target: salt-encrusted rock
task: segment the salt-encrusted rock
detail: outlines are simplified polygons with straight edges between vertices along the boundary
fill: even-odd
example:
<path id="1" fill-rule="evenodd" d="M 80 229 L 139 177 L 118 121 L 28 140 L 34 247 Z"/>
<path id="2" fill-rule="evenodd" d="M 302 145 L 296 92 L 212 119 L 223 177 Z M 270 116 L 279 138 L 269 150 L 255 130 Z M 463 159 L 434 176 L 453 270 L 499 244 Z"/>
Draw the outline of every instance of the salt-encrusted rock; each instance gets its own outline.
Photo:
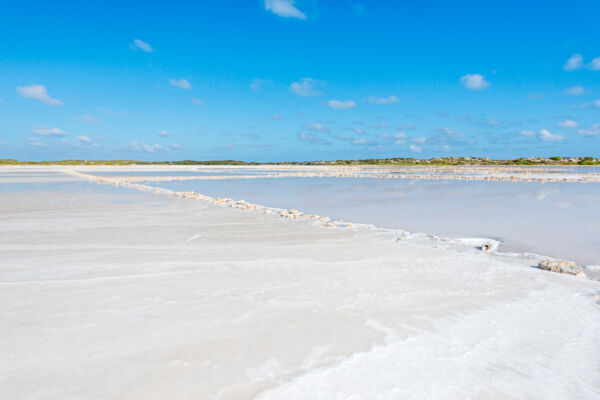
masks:
<path id="1" fill-rule="evenodd" d="M 552 260 L 543 260 L 538 265 L 539 269 L 555 272 L 568 274 L 575 275 L 583 274 L 583 269 L 571 261 L 562 260 L 558 261 Z"/>

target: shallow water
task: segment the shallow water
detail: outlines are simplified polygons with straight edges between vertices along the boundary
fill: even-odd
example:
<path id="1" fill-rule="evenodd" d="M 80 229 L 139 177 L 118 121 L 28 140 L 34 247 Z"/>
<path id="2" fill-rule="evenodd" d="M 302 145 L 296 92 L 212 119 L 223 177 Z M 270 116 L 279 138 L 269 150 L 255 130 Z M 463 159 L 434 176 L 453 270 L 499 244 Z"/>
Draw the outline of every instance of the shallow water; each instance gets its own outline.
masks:
<path id="1" fill-rule="evenodd" d="M 353 222 L 372 224 L 380 227 L 404 229 L 413 232 L 430 233 L 450 238 L 471 237 L 487 237 L 502 240 L 501 250 L 509 252 L 530 252 L 573 260 L 588 265 L 600 264 L 600 194 L 600 183 L 557 183 L 401 180 L 342 178 L 290 178 L 241 180 L 149 182 L 147 184 L 177 191 L 194 191 L 213 197 L 226 197 L 278 208 L 296 208 L 306 213 L 322 215 Z"/>

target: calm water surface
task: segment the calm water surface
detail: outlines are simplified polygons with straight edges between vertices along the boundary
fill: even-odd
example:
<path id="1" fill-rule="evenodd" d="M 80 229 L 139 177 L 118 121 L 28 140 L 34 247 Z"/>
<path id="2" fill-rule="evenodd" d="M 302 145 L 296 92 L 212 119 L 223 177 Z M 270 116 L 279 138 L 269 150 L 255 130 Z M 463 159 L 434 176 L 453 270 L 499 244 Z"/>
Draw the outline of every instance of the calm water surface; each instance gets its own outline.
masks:
<path id="1" fill-rule="evenodd" d="M 503 241 L 501 249 L 505 251 L 530 252 L 571 259 L 586 265 L 600 265 L 600 183 L 543 183 L 467 181 L 442 181 L 342 178 L 290 178 L 266 179 L 239 179 L 212 181 L 151 182 L 147 184 L 179 191 L 194 191 L 214 197 L 226 197 L 279 208 L 296 208 L 306 213 L 322 215 L 353 222 L 373 224 L 380 227 L 404 229 L 413 232 L 425 232 L 451 238 L 468 237 L 489 237 Z"/>

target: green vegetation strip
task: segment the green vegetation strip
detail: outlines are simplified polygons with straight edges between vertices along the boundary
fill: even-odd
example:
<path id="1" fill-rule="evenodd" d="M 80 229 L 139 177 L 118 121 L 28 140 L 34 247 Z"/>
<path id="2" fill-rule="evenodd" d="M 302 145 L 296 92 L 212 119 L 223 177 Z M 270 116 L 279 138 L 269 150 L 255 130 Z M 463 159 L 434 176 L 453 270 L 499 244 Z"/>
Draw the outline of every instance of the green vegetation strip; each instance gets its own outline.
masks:
<path id="1" fill-rule="evenodd" d="M 478 166 L 546 166 L 579 165 L 589 166 L 600 165 L 600 158 L 588 157 L 533 157 L 508 160 L 494 160 L 489 158 L 475 157 L 446 157 L 426 159 L 402 158 L 368 159 L 323 161 L 287 162 L 274 162 L 264 163 L 229 160 L 199 161 L 190 160 L 174 161 L 149 161 L 127 160 L 70 160 L 48 161 L 21 161 L 14 159 L 0 159 L 0 165 L 62 165 L 66 166 L 89 165 L 110 165 L 119 166 L 142 165 L 205 165 L 240 166 L 269 165 L 387 165 L 410 166 L 414 165 L 421 166 Z"/>

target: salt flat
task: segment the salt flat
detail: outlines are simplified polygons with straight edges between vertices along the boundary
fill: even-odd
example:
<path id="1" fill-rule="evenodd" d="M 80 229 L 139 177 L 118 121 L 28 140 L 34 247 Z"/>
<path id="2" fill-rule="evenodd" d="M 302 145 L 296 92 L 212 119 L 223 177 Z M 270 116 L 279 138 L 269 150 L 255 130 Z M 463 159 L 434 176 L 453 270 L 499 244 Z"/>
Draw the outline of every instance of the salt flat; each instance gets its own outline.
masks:
<path id="1" fill-rule="evenodd" d="M 250 399 L 595 399 L 600 397 L 600 282 L 581 277 L 573 277 L 537 270 L 530 259 L 494 255 L 435 244 L 417 244 L 359 230 L 328 229 L 305 222 L 224 207 L 191 199 L 181 199 L 91 183 L 64 175 L 61 171 L 33 176 L 33 169 L 10 170 L 17 173 L 0 188 L 0 398 L 13 399 Z"/>

